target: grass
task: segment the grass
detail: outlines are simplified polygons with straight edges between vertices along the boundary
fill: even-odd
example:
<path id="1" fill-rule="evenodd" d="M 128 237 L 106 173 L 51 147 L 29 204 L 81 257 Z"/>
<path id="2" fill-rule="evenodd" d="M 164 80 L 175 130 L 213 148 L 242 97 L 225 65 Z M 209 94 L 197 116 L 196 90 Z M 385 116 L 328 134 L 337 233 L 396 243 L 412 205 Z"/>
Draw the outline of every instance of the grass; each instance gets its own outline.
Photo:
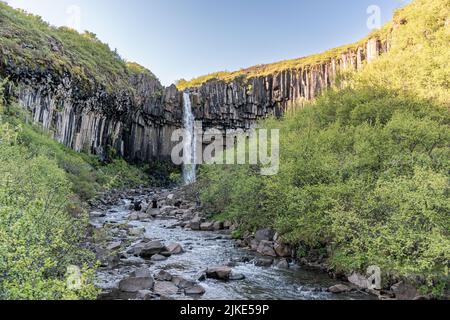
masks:
<path id="1" fill-rule="evenodd" d="M 128 63 L 121 58 L 116 50 L 112 50 L 107 44 L 103 43 L 92 32 L 79 33 L 75 30 L 65 27 L 56 28 L 43 21 L 39 16 L 33 15 L 19 9 L 13 9 L 4 3 L 0 2 L 0 19 L 2 26 L 0 30 L 0 50 L 1 54 L 0 65 L 5 66 L 12 63 L 19 67 L 25 67 L 31 71 L 51 71 L 55 74 L 61 76 L 65 74 L 69 74 L 80 82 L 83 88 L 92 90 L 99 86 L 103 86 L 110 92 L 121 90 L 133 90 L 128 79 L 133 73 L 144 74 L 156 78 L 150 71 L 135 63 Z"/>

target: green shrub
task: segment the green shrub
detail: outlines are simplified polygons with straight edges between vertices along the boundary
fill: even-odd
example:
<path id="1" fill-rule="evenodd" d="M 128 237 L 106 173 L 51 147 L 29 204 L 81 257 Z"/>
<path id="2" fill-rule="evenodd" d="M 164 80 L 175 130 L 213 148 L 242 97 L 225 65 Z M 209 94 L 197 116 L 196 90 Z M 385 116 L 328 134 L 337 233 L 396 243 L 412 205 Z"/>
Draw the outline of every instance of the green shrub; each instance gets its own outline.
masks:
<path id="1" fill-rule="evenodd" d="M 87 225 L 87 214 L 81 210 L 76 216 L 70 215 L 69 204 L 72 196 L 71 183 L 63 170 L 59 168 L 57 162 L 43 155 L 36 155 L 20 142 L 21 129 L 6 123 L 1 123 L 0 136 L 0 275 L 0 299 L 96 299 L 97 291 L 91 282 L 93 271 L 92 267 L 95 259 L 92 253 L 81 248 Z M 82 268 L 82 286 L 74 290 L 68 289 L 66 282 L 66 273 L 68 265 L 76 265 Z"/>

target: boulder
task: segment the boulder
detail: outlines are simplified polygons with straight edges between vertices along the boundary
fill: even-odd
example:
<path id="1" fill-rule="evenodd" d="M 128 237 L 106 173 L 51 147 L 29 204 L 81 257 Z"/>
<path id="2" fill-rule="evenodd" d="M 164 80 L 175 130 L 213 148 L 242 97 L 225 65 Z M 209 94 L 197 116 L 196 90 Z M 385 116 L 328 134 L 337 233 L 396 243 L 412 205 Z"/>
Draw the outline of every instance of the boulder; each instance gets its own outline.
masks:
<path id="1" fill-rule="evenodd" d="M 215 231 L 219 231 L 224 229 L 224 225 L 223 222 L 218 222 L 220 221 L 216 222 L 213 225 L 214 232 Z"/>
<path id="2" fill-rule="evenodd" d="M 182 254 L 184 251 L 181 245 L 176 243 L 172 243 L 166 246 L 167 251 L 173 255 L 175 255 Z"/>
<path id="3" fill-rule="evenodd" d="M 394 294 L 397 300 L 414 300 L 419 294 L 418 290 L 413 286 L 405 283 L 404 282 L 400 282 L 395 284 L 391 287 L 391 290 Z"/>
<path id="4" fill-rule="evenodd" d="M 274 247 L 275 253 L 276 251 L 277 256 L 282 257 L 291 257 L 292 255 L 292 249 L 287 245 L 286 245 L 279 243 L 275 243 Z"/>
<path id="5" fill-rule="evenodd" d="M 205 294 L 206 290 L 200 285 L 197 285 L 197 284 L 193 286 L 185 289 L 185 293 L 186 295 L 190 295 L 199 296 Z"/>
<path id="6" fill-rule="evenodd" d="M 195 284 L 196 286 L 196 282 L 186 279 L 180 276 L 174 276 L 172 279 L 172 283 L 174 283 L 178 288 L 183 289 L 189 288 L 194 286 Z"/>
<path id="7" fill-rule="evenodd" d="M 257 252 L 265 256 L 277 257 L 277 254 L 274 249 L 273 244 L 273 243 L 269 241 L 264 240 L 260 242 L 257 249 Z"/>
<path id="8" fill-rule="evenodd" d="M 139 255 L 144 258 L 149 258 L 166 250 L 165 246 L 159 241 L 151 241 L 147 243 L 146 243 L 141 247 Z"/>
<path id="9" fill-rule="evenodd" d="M 163 281 L 156 281 L 154 285 L 154 292 L 160 296 L 172 296 L 177 294 L 179 289 L 176 285 L 171 282 Z"/>
<path id="10" fill-rule="evenodd" d="M 276 265 L 277 268 L 282 269 L 289 269 L 290 265 L 289 267 L 289 261 L 288 263 L 287 259 L 281 259 Z"/>
<path id="11" fill-rule="evenodd" d="M 155 254 L 157 255 L 153 255 L 151 258 L 151 261 L 155 262 L 159 262 L 167 260 L 167 257 L 159 254 Z"/>
<path id="12" fill-rule="evenodd" d="M 201 219 L 199 218 L 195 218 L 190 221 L 190 228 L 195 231 L 199 231 L 201 227 Z"/>
<path id="13" fill-rule="evenodd" d="M 130 277 L 125 279 L 124 279 L 119 282 L 119 287 L 120 291 L 131 293 L 136 293 L 142 290 L 150 290 L 153 288 L 154 282 L 152 278 L 150 277 Z"/>
<path id="14" fill-rule="evenodd" d="M 328 291 L 334 294 L 346 293 L 351 291 L 353 290 L 349 287 L 345 285 L 341 284 L 336 284 L 338 285 L 333 286 L 328 289 Z"/>
<path id="15" fill-rule="evenodd" d="M 107 250 L 112 251 L 117 250 L 121 248 L 122 243 L 121 241 L 111 242 L 107 247 Z"/>
<path id="16" fill-rule="evenodd" d="M 258 230 L 255 234 L 255 239 L 258 241 L 273 241 L 274 235 L 275 237 L 275 232 L 271 229 L 270 229 L 266 228 L 268 229 L 264 229 Z"/>
<path id="17" fill-rule="evenodd" d="M 273 264 L 274 260 L 271 258 L 259 258 L 255 260 L 254 265 L 260 267 L 271 267 Z"/>
<path id="18" fill-rule="evenodd" d="M 206 276 L 209 278 L 221 280 L 228 280 L 231 274 L 232 270 L 230 267 L 224 266 L 218 266 L 216 267 L 211 267 L 206 270 Z"/>
<path id="19" fill-rule="evenodd" d="M 214 223 L 212 222 L 205 222 L 200 225 L 200 230 L 203 231 L 214 231 Z"/>
<path id="20" fill-rule="evenodd" d="M 154 279 L 160 281 L 172 281 L 172 276 L 169 272 L 162 270 L 155 274 Z"/>

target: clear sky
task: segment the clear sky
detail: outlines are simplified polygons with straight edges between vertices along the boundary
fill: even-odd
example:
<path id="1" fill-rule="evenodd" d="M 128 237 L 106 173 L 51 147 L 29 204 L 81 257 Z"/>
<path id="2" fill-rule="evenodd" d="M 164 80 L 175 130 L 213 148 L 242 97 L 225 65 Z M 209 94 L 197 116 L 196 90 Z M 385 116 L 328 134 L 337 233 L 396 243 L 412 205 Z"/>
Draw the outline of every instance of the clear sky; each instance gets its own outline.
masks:
<path id="1" fill-rule="evenodd" d="M 112 49 L 116 48 L 125 59 L 138 62 L 148 68 L 158 76 L 164 85 L 168 85 L 181 78 L 189 79 L 200 75 L 223 70 L 236 70 L 244 67 L 304 56 L 358 40 L 370 32 L 367 22 L 371 15 L 366 12 L 371 5 L 378 6 L 382 23 L 389 21 L 395 9 L 406 4 L 408 0 L 7 0 L 9 4 L 41 16 L 47 21 L 56 26 L 67 25 L 78 29 L 93 31 L 104 42 L 108 43 Z"/>

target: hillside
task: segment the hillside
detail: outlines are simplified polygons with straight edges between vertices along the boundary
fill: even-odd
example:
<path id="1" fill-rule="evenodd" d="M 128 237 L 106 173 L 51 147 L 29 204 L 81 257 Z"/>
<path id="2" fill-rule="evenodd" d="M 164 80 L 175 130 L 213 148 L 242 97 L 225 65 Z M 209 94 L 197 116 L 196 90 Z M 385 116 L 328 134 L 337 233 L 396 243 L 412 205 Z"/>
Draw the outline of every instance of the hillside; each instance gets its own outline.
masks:
<path id="1" fill-rule="evenodd" d="M 350 78 L 346 88 L 330 90 L 314 102 L 300 106 L 281 120 L 272 119 L 260 122 L 260 128 L 280 129 L 280 173 L 272 177 L 262 177 L 254 166 L 202 166 L 199 187 L 201 197 L 210 214 L 218 219 L 232 220 L 241 226 L 234 235 L 246 241 L 248 235 L 261 228 L 273 228 L 288 246 L 295 248 L 297 258 L 306 264 L 319 265 L 337 275 L 343 276 L 358 272 L 364 274 L 368 266 L 378 265 L 383 273 L 383 288 L 388 289 L 400 279 L 419 288 L 422 293 L 437 297 L 448 294 L 450 250 L 449 150 L 450 140 L 450 55 L 448 45 L 450 39 L 449 0 L 417 0 L 397 13 L 390 40 L 391 50 Z"/>
<path id="2" fill-rule="evenodd" d="M 144 73 L 156 79 L 154 75 L 149 71 L 135 63 L 128 63 L 122 59 L 116 51 L 112 51 L 107 44 L 102 43 L 92 32 L 86 32 L 81 34 L 74 30 L 64 27 L 57 28 L 48 24 L 39 17 L 20 10 L 16 10 L 0 2 L 0 22 L 1 26 L 0 33 L 0 72 L 4 73 L 6 69 L 26 69 L 37 72 L 44 71 L 60 75 L 69 75 L 81 83 L 82 87 L 92 90 L 97 86 L 103 86 L 110 92 L 115 90 L 132 89 L 130 82 L 130 76 L 137 73 Z"/>
<path id="3" fill-rule="evenodd" d="M 400 35 L 396 35 L 399 29 L 409 29 L 402 33 L 409 34 L 412 42 L 424 36 L 418 30 L 414 30 L 408 22 L 419 14 L 429 15 L 433 11 L 434 1 L 427 3 L 420 1 L 414 1 L 412 4 L 398 10 L 394 15 L 393 21 L 388 23 L 379 30 L 374 31 L 365 38 L 355 43 L 332 49 L 322 53 L 306 57 L 295 59 L 282 61 L 269 64 L 255 66 L 232 72 L 222 71 L 213 73 L 189 80 L 180 80 L 177 84 L 178 90 L 184 90 L 189 88 L 198 87 L 212 80 L 224 81 L 229 83 L 239 78 L 244 82 L 249 82 L 250 79 L 279 73 L 289 70 L 297 70 L 307 68 L 313 68 L 328 63 L 333 59 L 349 52 L 354 52 L 359 48 L 367 43 L 369 39 L 376 39 L 382 41 L 394 38 L 398 39 Z M 448 16 L 448 4 L 446 0 L 441 0 L 442 17 Z M 409 45 L 412 47 L 413 43 Z"/>

